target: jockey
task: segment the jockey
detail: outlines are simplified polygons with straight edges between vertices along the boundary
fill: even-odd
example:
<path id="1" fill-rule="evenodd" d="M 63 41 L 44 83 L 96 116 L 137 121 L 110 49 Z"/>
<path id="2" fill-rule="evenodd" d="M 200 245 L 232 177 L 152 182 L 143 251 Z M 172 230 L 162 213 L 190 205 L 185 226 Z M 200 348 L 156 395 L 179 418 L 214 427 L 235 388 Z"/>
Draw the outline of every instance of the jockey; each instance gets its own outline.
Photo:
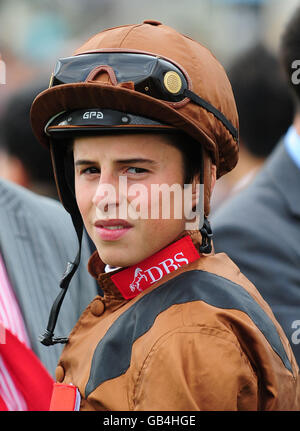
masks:
<path id="1" fill-rule="evenodd" d="M 38 95 L 32 105 L 31 118 L 33 129 L 40 142 L 50 148 L 58 191 L 63 204 L 71 216 L 80 241 L 83 223 L 96 248 L 89 262 L 89 273 L 97 279 L 105 296 L 96 296 L 82 315 L 67 339 L 53 337 L 56 319 L 69 282 L 79 261 L 80 250 L 74 262 L 68 265 L 42 341 L 46 346 L 60 341 L 66 343 L 57 367 L 51 410 L 294 410 L 300 407 L 298 367 L 287 339 L 268 306 L 256 289 L 225 254 L 214 254 L 212 234 L 208 220 L 211 194 L 216 180 L 235 167 L 238 157 L 238 117 L 230 84 L 223 68 L 210 51 L 197 42 L 156 21 L 146 20 L 142 24 L 122 26 L 103 31 L 89 39 L 72 56 L 58 60 L 47 90 Z"/>

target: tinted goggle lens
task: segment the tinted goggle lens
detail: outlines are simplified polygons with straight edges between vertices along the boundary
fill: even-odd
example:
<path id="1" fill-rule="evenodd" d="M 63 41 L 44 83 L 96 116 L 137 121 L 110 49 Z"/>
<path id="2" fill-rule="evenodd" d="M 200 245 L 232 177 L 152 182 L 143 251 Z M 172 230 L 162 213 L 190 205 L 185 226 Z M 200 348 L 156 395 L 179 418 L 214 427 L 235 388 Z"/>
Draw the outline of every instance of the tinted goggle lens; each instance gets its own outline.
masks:
<path id="1" fill-rule="evenodd" d="M 143 93 L 158 99 L 173 102 L 179 102 L 185 98 L 184 91 L 189 88 L 187 78 L 181 70 L 174 64 L 164 59 L 150 55 L 145 54 L 123 53 L 109 53 L 100 53 L 82 54 L 58 60 L 53 75 L 50 85 L 51 87 L 63 84 L 85 82 L 92 71 L 99 66 L 109 66 L 114 72 L 118 83 L 133 81 L 136 91 Z"/>
<path id="2" fill-rule="evenodd" d="M 95 71 L 109 68 L 113 73 L 117 83 L 128 82 L 133 82 L 136 91 L 146 94 L 157 99 L 173 103 L 181 102 L 185 99 L 190 100 L 214 115 L 229 131 L 237 142 L 238 140 L 238 131 L 224 115 L 221 111 L 192 91 L 189 87 L 190 80 L 185 72 L 175 64 L 163 58 L 154 56 L 149 54 L 120 52 L 94 52 L 96 53 L 82 54 L 58 60 L 53 75 L 52 75 L 49 87 L 60 85 L 84 82 L 88 80 L 90 75 Z"/>

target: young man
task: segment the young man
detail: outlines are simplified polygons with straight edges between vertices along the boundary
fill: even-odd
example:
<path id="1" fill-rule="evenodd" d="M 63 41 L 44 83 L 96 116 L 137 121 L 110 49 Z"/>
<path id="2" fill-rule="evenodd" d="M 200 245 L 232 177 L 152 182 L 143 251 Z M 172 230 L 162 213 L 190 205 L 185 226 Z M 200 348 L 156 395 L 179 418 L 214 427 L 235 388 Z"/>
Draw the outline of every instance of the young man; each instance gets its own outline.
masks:
<path id="1" fill-rule="evenodd" d="M 80 240 L 83 222 L 97 249 L 90 259 L 89 271 L 98 280 L 105 297 L 96 297 L 87 308 L 70 334 L 56 370 L 56 382 L 51 403 L 51 410 L 78 409 L 87 410 L 292 410 L 300 407 L 298 369 L 287 340 L 269 308 L 253 286 L 224 254 L 214 255 L 211 245 L 211 231 L 207 220 L 210 196 L 215 180 L 233 168 L 237 160 L 237 113 L 230 85 L 223 68 L 205 47 L 156 21 L 146 21 L 142 24 L 109 29 L 93 37 L 71 57 L 58 61 L 49 88 L 35 99 L 31 111 L 33 129 L 40 141 L 50 145 L 56 179 L 62 201 L 71 215 Z M 62 297 L 62 292 L 52 311 L 43 343 L 54 343 L 54 328 Z M 191 183 L 187 212 L 184 200 L 186 183 Z M 66 283 L 76 268 L 77 262 L 66 270 Z M 168 200 L 162 192 L 164 187 L 169 191 Z"/>

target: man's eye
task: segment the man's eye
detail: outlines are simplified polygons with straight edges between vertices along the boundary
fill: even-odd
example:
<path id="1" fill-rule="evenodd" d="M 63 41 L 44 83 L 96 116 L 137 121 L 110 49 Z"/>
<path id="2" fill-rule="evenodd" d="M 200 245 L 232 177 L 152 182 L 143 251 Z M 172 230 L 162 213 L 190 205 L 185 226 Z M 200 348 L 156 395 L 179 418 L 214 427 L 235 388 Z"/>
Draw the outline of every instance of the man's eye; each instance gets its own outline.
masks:
<path id="1" fill-rule="evenodd" d="M 84 169 L 80 172 L 83 174 L 94 174 L 99 173 L 99 169 L 95 167 L 89 167 Z"/>
<path id="2" fill-rule="evenodd" d="M 142 168 L 136 167 L 129 167 L 127 170 L 128 173 L 136 174 L 140 174 L 143 173 L 148 172 L 147 170 Z"/>

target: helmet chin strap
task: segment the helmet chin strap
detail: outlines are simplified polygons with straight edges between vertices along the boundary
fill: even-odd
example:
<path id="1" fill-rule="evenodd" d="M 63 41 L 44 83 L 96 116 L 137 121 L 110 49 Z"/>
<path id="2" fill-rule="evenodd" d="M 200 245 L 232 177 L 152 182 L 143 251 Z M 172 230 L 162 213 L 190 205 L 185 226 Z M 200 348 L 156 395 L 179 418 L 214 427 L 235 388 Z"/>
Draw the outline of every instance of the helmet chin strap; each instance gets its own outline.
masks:
<path id="1" fill-rule="evenodd" d="M 39 340 L 43 345 L 48 346 L 60 343 L 64 344 L 68 342 L 68 338 L 62 337 L 54 337 L 54 331 L 60 309 L 68 288 L 72 278 L 77 269 L 80 262 L 81 250 L 82 237 L 83 231 L 83 224 L 81 218 L 77 216 L 72 217 L 75 228 L 77 234 L 79 246 L 77 254 L 73 262 L 68 262 L 67 266 L 60 283 L 60 287 L 61 289 L 55 300 L 51 309 L 46 330 L 40 337 Z"/>
<path id="2" fill-rule="evenodd" d="M 210 224 L 205 215 L 204 217 L 204 221 L 203 225 L 199 230 L 202 236 L 202 243 L 200 247 L 199 246 L 199 251 L 202 253 L 207 254 L 211 253 L 212 249 L 212 242 L 211 244 L 213 234 L 212 231 Z"/>
<path id="3" fill-rule="evenodd" d="M 206 201 L 205 191 L 205 187 L 208 187 L 208 184 L 205 183 L 207 179 L 205 173 L 205 153 L 202 145 L 201 147 L 201 159 L 200 180 L 200 184 L 204 185 L 203 189 L 204 197 L 203 195 L 204 206 L 203 210 L 204 214 L 203 223 L 202 227 L 199 226 L 199 230 L 201 234 L 202 238 L 202 243 L 199 249 L 200 253 L 209 254 L 212 250 L 212 239 L 213 235 L 211 227 L 207 217 L 205 213 L 206 211 L 205 205 Z M 210 210 L 208 208 L 207 212 Z"/>

